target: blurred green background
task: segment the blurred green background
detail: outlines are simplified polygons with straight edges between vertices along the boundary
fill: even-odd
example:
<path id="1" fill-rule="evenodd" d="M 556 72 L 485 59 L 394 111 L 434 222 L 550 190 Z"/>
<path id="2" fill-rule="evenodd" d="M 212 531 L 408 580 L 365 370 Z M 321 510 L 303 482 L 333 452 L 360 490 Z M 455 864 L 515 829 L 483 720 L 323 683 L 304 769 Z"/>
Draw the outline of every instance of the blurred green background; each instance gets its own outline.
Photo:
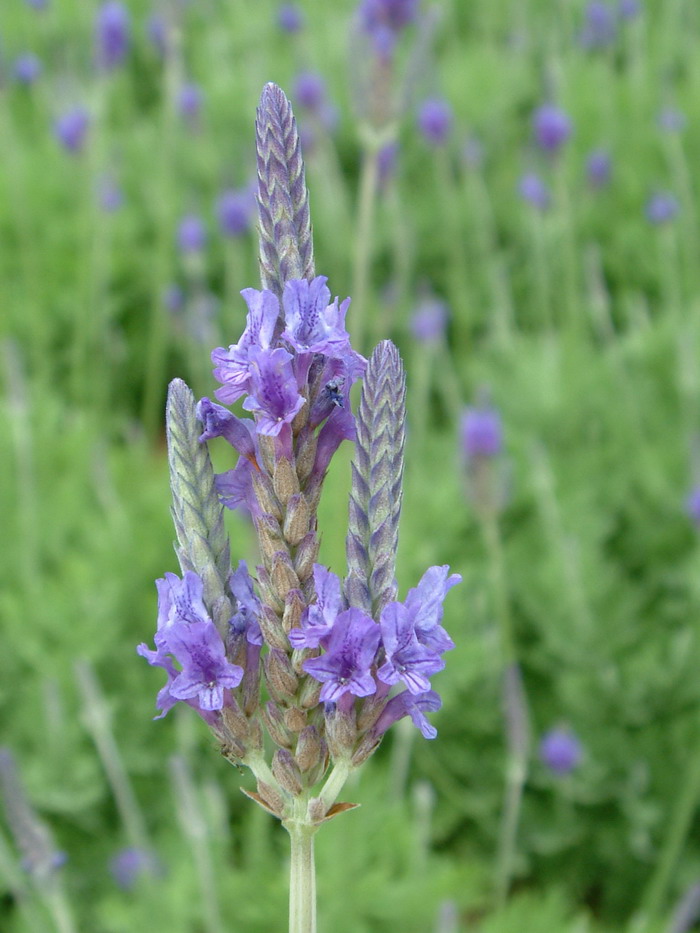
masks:
<path id="1" fill-rule="evenodd" d="M 3 0 L 0 9 L 0 504 L 1 744 L 11 751 L 34 816 L 22 808 L 5 759 L 7 819 L 0 820 L 0 929 L 13 933 L 46 931 L 212 933 L 285 929 L 286 834 L 238 792 L 253 783 L 221 759 L 206 728 L 186 708 L 152 723 L 160 678 L 134 652 L 155 630 L 155 578 L 176 570 L 162 417 L 168 380 L 180 375 L 198 396 L 214 394 L 209 350 L 238 341 L 246 315 L 239 289 L 259 285 L 255 222 L 229 236 L 220 229 L 216 202 L 225 188 L 243 192 L 254 177 L 254 112 L 264 82 L 279 82 L 295 105 L 305 147 L 318 271 L 342 299 L 358 285 L 357 238 L 369 248 L 368 289 L 349 312 L 366 352 L 383 336 L 397 342 L 408 368 L 410 422 L 399 567 L 402 594 L 431 563 L 449 563 L 465 580 L 447 599 L 445 623 L 457 645 L 436 685 L 444 698 L 433 743 L 397 727 L 343 795 L 363 806 L 325 826 L 318 839 L 319 923 L 333 933 L 690 930 L 693 919 L 676 911 L 700 879 L 697 806 L 700 795 L 700 551 L 687 497 L 700 477 L 696 446 L 700 430 L 700 266 L 696 167 L 700 162 L 700 8 L 694 0 L 587 4 L 573 0 L 440 0 L 400 35 L 396 53 L 396 161 L 377 194 L 369 241 L 363 234 L 359 196 L 367 120 L 357 93 L 372 64 L 353 45 L 355 3 L 301 0 L 299 30 L 284 30 L 272 0 L 196 0 L 157 4 L 131 0 L 129 54 L 110 71 L 96 67 L 93 0 Z M 484 503 L 460 452 L 459 417 L 484 391 L 503 419 L 505 452 L 488 465 L 499 505 Z M 334 461 L 321 505 L 322 560 L 343 573 L 349 452 Z M 510 625 L 530 723 L 514 755 L 499 622 Z M 508 787 L 518 795 L 510 897 L 500 907 L 494 894 Z M 580 742 L 581 760 L 566 776 L 554 773 L 539 754 L 540 739 L 552 728 L 567 728 Z M 549 100 L 569 116 L 571 136 L 549 155 L 533 139 L 533 113 Z M 416 122 L 421 103 L 446 98 L 454 118 L 440 145 L 430 144 Z M 43 882 L 25 869 L 45 826 L 67 862 Z M 428 342 L 415 337 L 414 314 L 429 301 L 442 301 L 450 312 L 446 334 Z M 256 562 L 254 538 L 245 521 L 230 514 L 233 558 Z M 112 862 L 127 847 L 155 853 L 158 862 L 125 879 Z M 84 139 L 71 152 L 56 123 L 76 107 L 89 115 Z M 323 108 L 313 110 L 294 97 L 302 71 L 323 76 Z M 190 252 L 178 248 L 179 224 L 193 214 L 205 224 L 206 242 Z M 522 177 L 534 173 L 550 193 L 547 206 L 522 196 Z M 610 178 L 591 178 L 587 159 L 599 148 L 610 158 Z M 154 13 L 167 24 L 164 49 L 154 42 Z M 41 70 L 32 76 L 16 60 L 33 53 Z M 226 449 L 213 447 L 218 469 L 231 466 Z M 670 206 L 661 219 L 650 199 L 661 194 Z"/>

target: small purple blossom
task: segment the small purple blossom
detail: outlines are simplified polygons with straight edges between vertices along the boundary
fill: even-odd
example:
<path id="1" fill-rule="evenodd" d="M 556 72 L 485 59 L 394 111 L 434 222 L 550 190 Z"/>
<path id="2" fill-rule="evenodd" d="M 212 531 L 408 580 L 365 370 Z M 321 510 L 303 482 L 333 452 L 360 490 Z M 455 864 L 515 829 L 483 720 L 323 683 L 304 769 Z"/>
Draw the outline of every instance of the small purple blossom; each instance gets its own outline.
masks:
<path id="1" fill-rule="evenodd" d="M 48 9 L 49 4 L 49 0 L 25 0 L 26 4 L 34 9 L 38 11 L 42 11 Z"/>
<path id="2" fill-rule="evenodd" d="M 406 690 L 391 698 L 384 709 L 372 732 L 377 736 L 381 736 L 397 721 L 408 715 L 414 724 L 426 739 L 434 739 L 437 735 L 437 730 L 429 722 L 425 716 L 425 712 L 433 712 L 439 710 L 442 705 L 441 697 L 434 691 L 415 696 Z"/>
<path id="3" fill-rule="evenodd" d="M 571 135 L 572 129 L 571 121 L 565 112 L 553 104 L 545 104 L 538 108 L 534 113 L 532 122 L 535 141 L 542 150 L 551 155 L 556 154 Z"/>
<path id="4" fill-rule="evenodd" d="M 187 82 L 179 89 L 177 100 L 178 109 L 182 117 L 190 126 L 194 127 L 199 118 L 203 102 L 203 97 L 202 92 L 199 86 L 193 82 Z"/>
<path id="5" fill-rule="evenodd" d="M 314 564 L 313 572 L 315 592 L 318 600 L 304 612 L 301 621 L 301 628 L 292 629 L 289 634 L 290 643 L 294 649 L 316 648 L 327 639 L 338 616 L 344 608 L 341 592 L 341 582 L 337 575 L 322 565 Z"/>
<path id="6" fill-rule="evenodd" d="M 669 192 L 655 192 L 648 200 L 645 206 L 645 213 L 648 221 L 655 225 L 662 225 L 674 219 L 678 212 L 679 208 L 679 203 L 675 196 Z"/>
<path id="7" fill-rule="evenodd" d="M 454 586 L 461 582 L 462 578 L 459 574 L 449 574 L 449 565 L 435 565 L 426 570 L 417 586 L 408 591 L 404 604 L 411 616 L 417 640 L 422 644 L 439 655 L 454 648 L 454 643 L 441 624 L 444 612 L 443 604 L 448 591 Z"/>
<path id="8" fill-rule="evenodd" d="M 380 628 L 368 615 L 356 608 L 351 608 L 339 614 L 332 629 L 326 652 L 319 657 L 304 661 L 302 666 L 305 671 L 324 684 L 319 697 L 322 702 L 337 702 L 346 692 L 361 698 L 376 692 L 376 683 L 370 672 L 380 640 Z"/>
<path id="9" fill-rule="evenodd" d="M 95 23 L 95 34 L 96 56 L 98 65 L 103 68 L 109 70 L 121 65 L 126 57 L 129 47 L 130 20 L 128 10 L 119 0 L 107 0 L 98 11 Z"/>
<path id="10" fill-rule="evenodd" d="M 411 318 L 410 325 L 411 331 L 416 340 L 428 344 L 438 341 L 444 337 L 449 317 L 449 311 L 447 306 L 443 301 L 434 298 L 423 301 L 414 312 Z"/>
<path id="11" fill-rule="evenodd" d="M 240 237 L 250 230 L 253 220 L 255 209 L 255 203 L 254 196 L 250 188 L 238 189 L 229 189 L 223 192 L 216 203 L 216 212 L 221 232 L 228 237 Z"/>
<path id="12" fill-rule="evenodd" d="M 639 0 L 619 0 L 618 7 L 618 15 L 621 20 L 629 20 L 635 18 L 640 13 L 642 8 Z"/>
<path id="13" fill-rule="evenodd" d="M 263 349 L 253 346 L 249 352 L 250 374 L 250 393 L 243 403 L 243 408 L 257 415 L 257 431 L 261 434 L 271 436 L 279 435 L 284 425 L 290 423 L 305 404 L 303 396 L 299 394 L 295 375 L 291 363 L 293 355 L 281 347 L 274 350 Z"/>
<path id="14" fill-rule="evenodd" d="M 165 307 L 169 312 L 174 314 L 183 310 L 186 298 L 185 294 L 181 286 L 176 283 L 171 283 L 165 289 L 163 293 L 163 303 Z"/>
<path id="15" fill-rule="evenodd" d="M 238 344 L 229 346 L 228 350 L 220 347 L 214 350 L 210 356 L 215 365 L 214 376 L 223 386 L 215 392 L 216 398 L 227 404 L 234 402 L 249 390 L 250 370 L 250 353 L 253 348 L 268 349 L 271 345 L 279 313 L 279 302 L 274 293 L 268 290 L 259 290 L 248 288 L 240 292 L 248 307 L 246 327 Z"/>
<path id="16" fill-rule="evenodd" d="M 570 730 L 563 728 L 553 728 L 543 736 L 540 745 L 540 757 L 544 764 L 557 776 L 565 776 L 577 767 L 581 761 L 582 751 L 580 741 Z"/>
<path id="17" fill-rule="evenodd" d="M 318 276 L 310 282 L 306 280 L 293 280 L 286 283 L 283 295 L 286 328 L 282 336 L 298 353 L 307 354 L 315 353 L 338 359 L 348 356 L 364 362 L 362 357 L 351 349 L 349 335 L 345 328 L 345 318 L 350 302 L 349 297 L 339 305 L 337 297 L 332 304 L 326 276 Z"/>
<path id="18" fill-rule="evenodd" d="M 419 129 L 424 138 L 430 145 L 438 147 L 445 144 L 450 134 L 453 123 L 453 115 L 452 108 L 444 98 L 431 98 L 424 101 L 419 108 L 417 120 Z"/>
<path id="19" fill-rule="evenodd" d="M 700 528 L 700 484 L 693 487 L 686 500 L 686 511 L 688 516 L 696 527 Z"/>
<path id="20" fill-rule="evenodd" d="M 461 447 L 463 455 L 467 461 L 477 458 L 489 458 L 497 456 L 501 453 L 503 445 L 503 429 L 500 414 L 495 409 L 488 407 L 475 407 L 466 409 L 462 416 L 461 423 Z"/>
<path id="21" fill-rule="evenodd" d="M 233 635 L 244 634 L 248 643 L 261 646 L 263 641 L 259 620 L 262 609 L 260 600 L 255 592 L 252 579 L 249 573 L 245 560 L 240 560 L 238 567 L 230 576 L 229 581 L 231 591 L 236 601 L 236 611 L 229 621 L 230 630 Z"/>
<path id="22" fill-rule="evenodd" d="M 533 172 L 528 172 L 521 177 L 518 186 L 519 193 L 524 200 L 541 211 L 547 210 L 551 203 L 551 195 L 548 187 L 541 177 L 537 174 Z"/>
<path id="23" fill-rule="evenodd" d="M 610 180 L 612 168 L 612 164 L 610 154 L 605 149 L 596 149 L 591 152 L 586 161 L 586 174 L 590 185 L 594 188 L 601 188 L 607 185 Z"/>
<path id="24" fill-rule="evenodd" d="M 38 57 L 32 53 L 25 53 L 17 57 L 15 61 L 13 70 L 15 79 L 18 83 L 26 86 L 30 86 L 36 82 L 40 76 L 42 71 L 42 64 Z"/>
<path id="25" fill-rule="evenodd" d="M 579 39 L 582 46 L 589 49 L 606 47 L 615 41 L 617 34 L 617 28 L 614 11 L 609 5 L 601 0 L 591 0 L 585 9 L 585 21 Z"/>
<path id="26" fill-rule="evenodd" d="M 430 688 L 429 676 L 443 669 L 445 664 L 438 653 L 419 641 L 416 630 L 417 612 L 398 602 L 392 602 L 387 605 L 381 613 L 380 622 L 382 641 L 385 653 L 385 662 L 377 671 L 378 678 L 386 684 L 393 685 L 402 681 L 411 693 L 415 695 L 427 692 Z"/>
<path id="27" fill-rule="evenodd" d="M 277 23 L 280 29 L 285 32 L 291 34 L 298 32 L 303 28 L 304 22 L 303 13 L 296 4 L 287 3 L 280 6 L 277 12 Z"/>
<path id="28" fill-rule="evenodd" d="M 133 889 L 141 876 L 146 875 L 153 875 L 162 873 L 162 867 L 155 855 L 147 850 L 134 847 L 126 847 L 115 854 L 109 863 L 110 872 L 118 886 L 127 892 Z"/>
<path id="29" fill-rule="evenodd" d="M 180 250 L 185 254 L 201 252 L 205 248 L 207 237 L 206 229 L 202 221 L 198 216 L 192 214 L 184 217 L 180 222 L 177 233 L 177 243 Z"/>
<path id="30" fill-rule="evenodd" d="M 657 124 L 662 131 L 669 133 L 678 133 L 684 130 L 687 124 L 687 118 L 683 112 L 677 109 L 670 107 L 666 107 L 660 111 L 657 117 Z"/>
<path id="31" fill-rule="evenodd" d="M 55 122 L 54 127 L 55 135 L 63 147 L 71 154 L 78 154 L 83 150 L 86 140 L 90 122 L 90 118 L 86 110 L 81 107 L 76 107 L 63 113 Z"/>
<path id="32" fill-rule="evenodd" d="M 362 29 L 373 37 L 378 46 L 385 48 L 389 42 L 394 42 L 402 30 L 415 21 L 418 15 L 419 0 L 362 0 L 359 7 L 358 13 Z"/>
<path id="33" fill-rule="evenodd" d="M 305 71 L 297 76 L 294 86 L 294 97 L 298 102 L 301 107 L 311 112 L 319 112 L 326 100 L 326 86 L 324 78 L 318 73 L 309 71 Z"/>

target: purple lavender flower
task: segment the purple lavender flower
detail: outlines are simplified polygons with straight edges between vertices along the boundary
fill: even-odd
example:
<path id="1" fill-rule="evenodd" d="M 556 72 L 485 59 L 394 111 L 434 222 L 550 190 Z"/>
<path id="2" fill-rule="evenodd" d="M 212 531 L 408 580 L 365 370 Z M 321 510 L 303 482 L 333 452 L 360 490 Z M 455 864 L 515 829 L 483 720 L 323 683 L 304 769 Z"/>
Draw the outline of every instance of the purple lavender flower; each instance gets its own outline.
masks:
<path id="1" fill-rule="evenodd" d="M 412 316 L 410 324 L 412 334 L 419 342 L 429 344 L 438 341 L 444 337 L 449 316 L 449 311 L 446 304 L 441 300 L 432 298 L 422 302 L 415 311 Z"/>
<path id="2" fill-rule="evenodd" d="M 169 312 L 174 314 L 183 310 L 185 303 L 185 294 L 182 288 L 176 283 L 170 283 L 163 292 L 163 303 L 165 307 Z"/>
<path id="3" fill-rule="evenodd" d="M 122 64 L 128 52 L 130 37 L 130 21 L 129 14 L 125 6 L 118 0 L 107 0 L 98 11 L 95 23 L 95 34 L 96 56 L 99 66 L 108 70 L 112 69 Z"/>
<path id="4" fill-rule="evenodd" d="M 453 112 L 448 102 L 442 98 L 432 98 L 423 102 L 419 109 L 418 116 L 418 127 L 424 138 L 430 145 L 438 147 L 445 144 L 451 131 L 453 122 Z"/>
<path id="5" fill-rule="evenodd" d="M 641 5 L 639 0 L 619 0 L 618 7 L 618 15 L 620 19 L 627 20 L 635 18 L 641 11 Z"/>
<path id="6" fill-rule="evenodd" d="M 378 720 L 373 730 L 375 736 L 382 736 L 390 726 L 407 715 L 411 717 L 413 723 L 421 732 L 426 739 L 434 739 L 437 735 L 437 730 L 432 726 L 424 715 L 425 711 L 432 712 L 439 710 L 442 705 L 441 697 L 433 690 L 416 697 L 406 690 L 390 699 Z"/>
<path id="7" fill-rule="evenodd" d="M 588 157 L 586 163 L 586 172 L 589 183 L 593 188 L 601 188 L 605 186 L 609 183 L 612 169 L 611 159 L 609 153 L 603 149 L 596 149 L 591 152 Z"/>
<path id="8" fill-rule="evenodd" d="M 417 640 L 438 655 L 454 648 L 454 643 L 441 624 L 444 611 L 443 605 L 447 592 L 461 581 L 462 577 L 458 574 L 449 575 L 449 565 L 428 567 L 417 586 L 408 591 L 404 604 L 411 616 Z"/>
<path id="9" fill-rule="evenodd" d="M 250 353 L 252 348 L 268 349 L 271 345 L 279 313 L 279 302 L 273 292 L 249 288 L 243 290 L 241 294 L 248 305 L 247 324 L 238 344 L 229 346 L 228 351 L 223 348 L 216 348 L 211 355 L 212 360 L 215 365 L 214 376 L 223 386 L 214 393 L 221 402 L 229 404 L 237 400 L 249 390 L 250 368 Z"/>
<path id="10" fill-rule="evenodd" d="M 38 11 L 42 11 L 47 9 L 49 5 L 49 0 L 25 0 L 27 5 Z"/>
<path id="11" fill-rule="evenodd" d="M 377 155 L 378 183 L 380 190 L 384 190 L 395 174 L 399 150 L 399 144 L 396 140 L 381 147 Z"/>
<path id="12" fill-rule="evenodd" d="M 377 52 L 383 58 L 391 55 L 399 35 L 406 27 L 415 21 L 418 15 L 419 0 L 362 0 L 358 9 L 359 22 L 363 31 L 372 38 Z"/>
<path id="13" fill-rule="evenodd" d="M 503 430 L 500 414 L 494 409 L 487 407 L 467 408 L 461 418 L 461 441 L 462 453 L 467 461 L 477 458 L 489 458 L 497 456 L 501 453 L 503 442 Z"/>
<path id="14" fill-rule="evenodd" d="M 238 418 L 227 409 L 213 402 L 205 396 L 197 403 L 196 412 L 197 419 L 202 422 L 204 429 L 199 438 L 199 442 L 203 443 L 215 437 L 223 437 L 243 456 L 249 460 L 254 461 L 256 457 L 254 438 L 254 425 L 252 421 Z"/>
<path id="15" fill-rule="evenodd" d="M 693 487 L 686 500 L 686 511 L 693 524 L 700 528 L 700 484 Z"/>
<path id="16" fill-rule="evenodd" d="M 168 22 L 163 15 L 157 12 L 153 12 L 148 18 L 146 25 L 146 34 L 149 41 L 155 50 L 161 57 L 165 58 L 169 51 L 169 46 L 170 42 Z"/>
<path id="17" fill-rule="evenodd" d="M 286 328 L 281 336 L 300 354 L 323 354 L 327 357 L 341 359 L 348 356 L 363 366 L 365 360 L 350 347 L 350 338 L 345 328 L 345 318 L 350 302 L 348 297 L 339 306 L 337 297 L 332 304 L 326 276 L 318 276 L 310 282 L 306 280 L 292 280 L 285 285 L 283 299 Z"/>
<path id="18" fill-rule="evenodd" d="M 655 225 L 662 225 L 674 219 L 678 212 L 679 208 L 679 204 L 675 196 L 669 192 L 655 192 L 648 200 L 645 207 L 645 213 L 649 222 Z"/>
<path id="19" fill-rule="evenodd" d="M 533 172 L 528 172 L 521 177 L 518 186 L 518 191 L 523 199 L 541 211 L 547 210 L 551 203 L 551 195 L 548 187 L 541 177 L 537 174 Z"/>
<path id="20" fill-rule="evenodd" d="M 367 615 L 358 608 L 351 608 L 338 615 L 331 631 L 326 654 L 303 662 L 303 669 L 324 684 L 319 699 L 324 702 L 337 702 L 346 692 L 361 698 L 376 692 L 376 683 L 370 672 L 380 640 L 380 627 Z"/>
<path id="21" fill-rule="evenodd" d="M 657 117 L 657 124 L 662 131 L 669 133 L 678 133 L 685 129 L 687 123 L 687 119 L 684 113 L 677 109 L 670 107 L 666 107 L 661 110 Z"/>
<path id="22" fill-rule="evenodd" d="M 200 252 L 205 248 L 207 236 L 205 227 L 201 219 L 195 215 L 187 215 L 180 222 L 177 233 L 177 243 L 181 252 L 186 254 Z"/>
<path id="23" fill-rule="evenodd" d="M 532 123 L 535 140 L 541 149 L 551 155 L 555 155 L 569 138 L 572 131 L 571 121 L 564 111 L 552 104 L 544 104 L 534 112 Z"/>
<path id="24" fill-rule="evenodd" d="M 290 424 L 305 403 L 303 396 L 299 394 L 295 375 L 291 363 L 293 355 L 281 347 L 274 350 L 262 349 L 254 346 L 249 349 L 250 375 L 250 394 L 243 403 L 244 410 L 253 412 L 258 416 L 257 425 L 257 433 L 277 437 L 285 424 Z"/>
<path id="25" fill-rule="evenodd" d="M 289 634 L 289 641 L 294 649 L 316 648 L 327 639 L 338 616 L 344 608 L 341 592 L 341 582 L 337 575 L 322 565 L 314 564 L 313 573 L 317 601 L 306 610 L 301 620 L 301 628 L 292 629 Z"/>
<path id="26" fill-rule="evenodd" d="M 85 108 L 77 107 L 63 113 L 55 122 L 54 127 L 55 134 L 58 140 L 65 149 L 72 154 L 77 154 L 81 152 L 85 144 L 90 122 L 90 118 Z"/>
<path id="27" fill-rule="evenodd" d="M 418 612 L 398 602 L 392 602 L 387 605 L 381 613 L 380 622 L 382 641 L 385 653 L 385 662 L 377 671 L 378 678 L 386 684 L 393 685 L 402 681 L 411 693 L 415 695 L 427 692 L 431 688 L 428 676 L 436 673 L 444 668 L 445 664 L 437 652 L 419 641 L 416 630 Z"/>
<path id="28" fill-rule="evenodd" d="M 110 872 L 118 886 L 124 890 L 129 891 L 133 889 L 141 876 L 161 873 L 162 869 L 156 856 L 147 850 L 135 847 L 127 847 L 118 851 L 110 861 Z"/>
<path id="29" fill-rule="evenodd" d="M 297 76 L 294 87 L 294 97 L 302 108 L 312 112 L 319 113 L 326 100 L 326 86 L 325 81 L 321 75 L 315 72 L 305 71 Z"/>
<path id="30" fill-rule="evenodd" d="M 240 237 L 250 230 L 255 209 L 254 196 L 249 188 L 239 189 L 240 190 L 229 189 L 223 192 L 216 203 L 216 212 L 221 232 L 228 237 Z"/>
<path id="31" fill-rule="evenodd" d="M 17 82 L 26 86 L 30 86 L 36 82 L 40 76 L 42 71 L 42 64 L 38 57 L 32 53 L 24 53 L 17 58 L 14 64 L 14 77 Z"/>
<path id="32" fill-rule="evenodd" d="M 293 4 L 286 3 L 280 6 L 277 12 L 277 21 L 278 25 L 281 30 L 290 34 L 298 32 L 303 28 L 304 22 L 303 14 L 299 7 Z"/>
<path id="33" fill-rule="evenodd" d="M 585 11 L 585 22 L 579 38 L 581 45 L 585 48 L 601 48 L 609 45 L 615 41 L 617 33 L 617 29 L 614 12 L 610 6 L 601 0 L 591 0 Z"/>
<path id="34" fill-rule="evenodd" d="M 581 745 L 578 739 L 570 730 L 563 728 L 553 728 L 543 736 L 540 745 L 540 757 L 544 764 L 557 776 L 565 776 L 577 767 L 581 761 L 582 753 Z"/>
<path id="35" fill-rule="evenodd" d="M 229 621 L 230 630 L 233 635 L 244 634 L 248 643 L 262 646 L 263 640 L 259 620 L 262 609 L 260 600 L 255 592 L 252 579 L 248 571 L 246 561 L 240 560 L 237 570 L 230 575 L 230 589 L 236 600 L 236 611 Z"/>
<path id="36" fill-rule="evenodd" d="M 177 100 L 178 109 L 182 117 L 191 127 L 195 127 L 199 118 L 202 107 L 203 99 L 202 91 L 198 85 L 193 82 L 187 82 L 179 89 Z"/>

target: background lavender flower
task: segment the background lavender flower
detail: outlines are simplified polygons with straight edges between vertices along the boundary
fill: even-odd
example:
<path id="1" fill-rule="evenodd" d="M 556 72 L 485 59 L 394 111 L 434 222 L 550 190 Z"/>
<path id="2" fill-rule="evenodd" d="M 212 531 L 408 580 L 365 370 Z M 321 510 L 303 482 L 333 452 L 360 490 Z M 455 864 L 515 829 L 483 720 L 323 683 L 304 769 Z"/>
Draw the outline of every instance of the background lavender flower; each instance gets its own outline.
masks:
<path id="1" fill-rule="evenodd" d="M 528 172 L 521 177 L 518 184 L 518 190 L 521 196 L 524 200 L 540 210 L 544 211 L 548 209 L 551 203 L 551 195 L 548 187 L 541 177 L 534 172 Z"/>
<path id="2" fill-rule="evenodd" d="M 66 150 L 72 154 L 78 154 L 83 150 L 86 140 L 90 122 L 89 114 L 83 107 L 76 107 L 61 114 L 54 123 L 54 129 L 57 139 Z"/>
<path id="3" fill-rule="evenodd" d="M 444 98 L 432 98 L 423 102 L 419 109 L 417 121 L 419 129 L 426 141 L 433 146 L 441 146 L 445 144 L 451 131 L 453 122 L 453 113 L 449 104 Z"/>
<path id="4" fill-rule="evenodd" d="M 277 13 L 277 23 L 282 31 L 292 34 L 298 32 L 303 28 L 304 22 L 303 14 L 300 8 L 294 4 L 287 3 L 280 6 Z"/>
<path id="5" fill-rule="evenodd" d="M 199 86 L 193 82 L 187 82 L 180 88 L 177 99 L 179 112 L 187 124 L 192 128 L 196 127 L 200 116 L 203 100 L 203 95 Z"/>
<path id="6" fill-rule="evenodd" d="M 669 192 L 656 192 L 650 196 L 645 206 L 645 214 L 649 222 L 655 225 L 660 225 L 669 222 L 674 219 L 678 212 L 679 208 L 679 203 L 675 196 Z"/>
<path id="7" fill-rule="evenodd" d="M 128 10 L 119 0 L 107 0 L 98 11 L 95 23 L 95 34 L 96 58 L 99 66 L 105 69 L 112 69 L 122 64 L 128 52 L 130 37 L 130 20 Z"/>
<path id="8" fill-rule="evenodd" d="M 639 0 L 619 0 L 618 7 L 618 15 L 621 19 L 626 20 L 635 18 L 641 11 L 642 7 Z"/>
<path id="9" fill-rule="evenodd" d="M 540 757 L 544 764 L 557 776 L 564 776 L 568 774 L 578 766 L 582 757 L 582 749 L 579 740 L 570 730 L 563 728 L 554 728 L 543 736 L 540 745 Z"/>
<path id="10" fill-rule="evenodd" d="M 614 12 L 610 5 L 602 0 L 592 0 L 585 9 L 585 22 L 579 37 L 581 45 L 586 48 L 601 48 L 609 45 L 616 40 L 617 28 Z"/>
<path id="11" fill-rule="evenodd" d="M 401 32 L 418 17 L 419 0 L 362 0 L 358 9 L 358 16 L 361 28 L 373 40 L 377 53 L 382 57 L 390 56 Z"/>
<path id="12" fill-rule="evenodd" d="M 550 155 L 556 154 L 571 135 L 572 127 L 570 119 L 566 113 L 558 107 L 552 104 L 544 104 L 535 111 L 532 122 L 535 141 L 541 149 Z"/>
<path id="13" fill-rule="evenodd" d="M 657 123 L 660 129 L 669 133 L 678 133 L 685 129 L 687 122 L 687 118 L 683 112 L 675 108 L 669 107 L 664 107 L 657 116 Z"/>
<path id="14" fill-rule="evenodd" d="M 611 174 L 612 166 L 611 158 L 608 152 L 603 149 L 596 149 L 590 153 L 586 161 L 586 173 L 590 185 L 595 188 L 600 188 L 605 186 L 609 183 Z"/>
<path id="15" fill-rule="evenodd" d="M 180 250 L 184 253 L 194 253 L 202 251 L 206 244 L 207 236 L 206 229 L 201 219 L 195 215 L 191 214 L 184 217 L 179 224 L 177 234 L 177 242 Z"/>
<path id="16" fill-rule="evenodd" d="M 444 336 L 449 316 L 448 306 L 441 300 L 433 298 L 424 301 L 417 307 L 412 316 L 410 323 L 411 331 L 416 340 L 426 343 L 436 342 Z"/>
<path id="17" fill-rule="evenodd" d="M 694 524 L 700 529 L 700 484 L 693 487 L 686 500 L 686 510 L 689 517 Z"/>
<path id="18" fill-rule="evenodd" d="M 501 453 L 503 444 L 503 430 L 500 414 L 495 409 L 488 407 L 469 408 L 463 413 L 461 423 L 461 446 L 463 455 L 467 461 L 476 458 L 491 458 L 497 456 Z"/>
<path id="19" fill-rule="evenodd" d="M 185 294 L 181 286 L 175 283 L 172 283 L 165 288 L 163 295 L 163 303 L 165 307 L 169 312 L 174 313 L 180 312 L 184 308 L 185 300 Z"/>
<path id="20" fill-rule="evenodd" d="M 319 112 L 326 99 L 326 84 L 324 78 L 316 72 L 304 71 L 297 76 L 294 85 L 294 97 L 303 108 L 313 112 Z"/>
<path id="21" fill-rule="evenodd" d="M 26 4 L 34 9 L 38 11 L 42 11 L 48 9 L 49 5 L 49 0 L 25 0 Z"/>
<path id="22" fill-rule="evenodd" d="M 216 204 L 216 212 L 221 232 L 228 237 L 238 237 L 248 232 L 251 227 L 254 215 L 255 205 L 254 195 L 249 187 L 241 189 L 228 189 L 221 194 Z"/>
<path id="23" fill-rule="evenodd" d="M 110 861 L 109 869 L 117 885 L 124 890 L 128 891 L 133 889 L 140 878 L 144 875 L 162 874 L 162 867 L 155 855 L 147 850 L 131 846 L 123 849 L 116 853 Z"/>
<path id="24" fill-rule="evenodd" d="M 169 24 L 165 17 L 159 12 L 153 12 L 148 18 L 146 24 L 146 34 L 149 41 L 158 54 L 163 58 L 168 54 L 169 48 Z"/>
<path id="25" fill-rule="evenodd" d="M 13 70 L 14 76 L 17 82 L 26 86 L 34 84 L 41 74 L 42 70 L 42 65 L 40 59 L 32 53 L 25 53 L 17 57 L 15 61 Z"/>

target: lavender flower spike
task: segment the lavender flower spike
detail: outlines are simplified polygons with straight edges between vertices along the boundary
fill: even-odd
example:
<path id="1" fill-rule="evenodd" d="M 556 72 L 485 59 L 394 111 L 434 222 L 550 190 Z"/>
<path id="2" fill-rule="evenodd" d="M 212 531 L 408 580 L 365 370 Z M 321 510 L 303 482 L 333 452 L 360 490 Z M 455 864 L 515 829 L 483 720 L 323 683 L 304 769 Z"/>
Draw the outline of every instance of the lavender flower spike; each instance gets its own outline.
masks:
<path id="1" fill-rule="evenodd" d="M 345 594 L 349 605 L 360 608 L 377 619 L 385 606 L 396 599 L 395 562 L 402 494 L 403 460 L 405 429 L 405 378 L 402 361 L 395 346 L 389 341 L 382 341 L 374 350 L 364 378 L 357 422 L 357 441 L 352 466 L 352 482 L 349 507 L 349 527 L 346 543 L 348 574 L 345 583 Z"/>
<path id="2" fill-rule="evenodd" d="M 260 257 L 261 282 L 264 288 L 275 292 L 280 299 L 285 283 L 292 279 L 312 279 L 314 275 L 313 245 L 308 193 L 298 131 L 290 103 L 281 89 L 273 83 L 268 83 L 263 90 L 257 112 L 256 125 Z"/>
<path id="3" fill-rule="evenodd" d="M 220 634 L 225 637 L 233 608 L 228 592 L 227 582 L 230 574 L 230 546 L 224 525 L 223 512 L 214 484 L 214 475 L 207 448 L 199 442 L 200 426 L 196 416 L 196 405 L 192 392 L 182 380 L 176 379 L 170 383 L 166 411 L 166 423 L 171 490 L 173 498 L 172 512 L 177 536 L 176 552 L 183 572 L 192 571 L 198 574 L 204 582 L 204 595 Z"/>

